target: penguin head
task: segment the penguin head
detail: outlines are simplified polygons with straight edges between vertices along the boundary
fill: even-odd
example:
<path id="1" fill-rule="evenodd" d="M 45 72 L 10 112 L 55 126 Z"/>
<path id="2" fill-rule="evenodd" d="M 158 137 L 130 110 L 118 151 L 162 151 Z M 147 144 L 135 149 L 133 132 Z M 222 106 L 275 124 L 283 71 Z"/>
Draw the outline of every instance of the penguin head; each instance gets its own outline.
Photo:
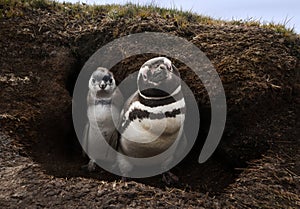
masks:
<path id="1" fill-rule="evenodd" d="M 112 73 L 107 69 L 102 67 L 98 67 L 96 70 L 96 71 L 93 72 L 89 81 L 89 89 L 94 92 L 98 94 L 99 93 L 111 93 L 115 90 L 116 86 L 115 80 Z"/>
<path id="2" fill-rule="evenodd" d="M 167 97 L 171 95 L 177 90 L 181 87 L 181 82 L 180 75 L 178 69 L 174 66 L 170 60 L 164 57 L 156 57 L 145 62 L 142 66 L 139 71 L 137 82 L 138 90 L 139 90 L 139 94 L 145 97 L 158 98 Z"/>

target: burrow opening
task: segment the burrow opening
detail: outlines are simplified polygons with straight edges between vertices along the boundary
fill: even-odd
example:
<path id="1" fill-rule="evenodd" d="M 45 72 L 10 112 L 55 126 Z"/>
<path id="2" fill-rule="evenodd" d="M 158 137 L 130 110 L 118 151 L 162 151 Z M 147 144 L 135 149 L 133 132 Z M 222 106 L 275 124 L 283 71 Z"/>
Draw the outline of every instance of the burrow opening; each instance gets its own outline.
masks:
<path id="1" fill-rule="evenodd" d="M 247 166 L 247 160 L 259 157 L 267 148 L 264 143 L 259 147 L 265 147 L 261 149 L 253 148 L 249 156 L 241 150 L 232 154 L 231 151 L 236 148 L 230 145 L 232 141 L 237 141 L 238 135 L 232 134 L 238 127 L 237 123 L 232 122 L 227 123 L 223 138 L 217 150 L 207 162 L 200 164 L 197 161 L 208 131 L 210 124 L 210 108 L 209 104 L 205 103 L 205 99 L 200 100 L 206 96 L 200 95 L 205 93 L 204 87 L 200 92 L 199 81 L 195 80 L 195 76 L 191 71 L 185 70 L 182 63 L 177 62 L 178 67 L 184 80 L 191 88 L 194 93 L 199 105 L 200 117 L 200 125 L 199 134 L 197 140 L 189 154 L 182 162 L 172 169 L 172 172 L 178 176 L 181 181 L 173 187 L 189 190 L 217 195 L 222 193 L 238 176 L 240 172 L 239 168 L 243 168 Z M 60 115 L 52 115 L 46 112 L 39 124 L 37 137 L 38 139 L 32 142 L 29 152 L 33 159 L 41 165 L 45 172 L 56 177 L 70 178 L 73 177 L 82 177 L 91 178 L 99 180 L 111 181 L 120 180 L 121 177 L 111 174 L 100 168 L 91 173 L 81 169 L 81 166 L 88 163 L 88 159 L 82 155 L 82 151 L 73 127 L 71 105 Z M 145 54 L 125 59 L 111 69 L 115 75 L 118 84 L 119 82 L 132 72 L 138 70 L 143 63 L 156 55 L 150 54 Z M 75 82 L 79 73 L 87 59 L 92 54 L 86 54 L 83 56 L 79 54 L 74 56 L 76 62 L 71 68 L 66 69 L 69 73 L 68 79 L 66 80 L 65 87 L 69 93 L 71 99 Z M 135 181 L 157 187 L 165 187 L 161 180 L 161 176 L 159 175 L 154 177 L 141 179 L 132 179 Z"/>

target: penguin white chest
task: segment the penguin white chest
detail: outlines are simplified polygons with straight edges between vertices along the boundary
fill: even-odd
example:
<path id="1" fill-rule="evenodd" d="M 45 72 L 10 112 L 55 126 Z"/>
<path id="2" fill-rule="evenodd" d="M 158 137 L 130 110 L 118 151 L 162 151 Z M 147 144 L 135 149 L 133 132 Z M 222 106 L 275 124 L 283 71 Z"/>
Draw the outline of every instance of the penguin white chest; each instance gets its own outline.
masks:
<path id="1" fill-rule="evenodd" d="M 101 132 L 105 137 L 105 138 L 109 138 L 111 134 L 115 131 L 115 127 L 114 122 L 112 117 L 113 113 L 112 114 L 113 108 L 112 109 L 111 105 L 93 105 L 88 108 L 88 115 L 90 126 L 95 129 L 99 129 Z"/>
<path id="2" fill-rule="evenodd" d="M 138 126 L 146 131 L 147 131 L 155 135 L 170 134 L 172 134 L 176 132 L 180 129 L 182 120 L 182 116 L 178 116 L 170 118 L 154 119 L 145 119 L 137 121 L 139 123 Z"/>
<path id="3" fill-rule="evenodd" d="M 182 115 L 178 115 L 175 117 L 170 118 L 152 119 L 146 118 L 142 119 L 138 119 L 131 122 L 127 129 L 123 132 L 123 137 L 130 140 L 131 141 L 139 143 L 148 143 L 153 142 L 157 140 L 164 140 L 164 138 L 168 138 L 168 140 L 174 140 L 177 136 L 182 125 L 184 120 L 184 116 Z"/>
<path id="4" fill-rule="evenodd" d="M 90 122 L 93 121 L 102 122 L 106 121 L 110 121 L 112 120 L 111 107 L 110 105 L 93 105 L 88 108 L 88 117 Z"/>

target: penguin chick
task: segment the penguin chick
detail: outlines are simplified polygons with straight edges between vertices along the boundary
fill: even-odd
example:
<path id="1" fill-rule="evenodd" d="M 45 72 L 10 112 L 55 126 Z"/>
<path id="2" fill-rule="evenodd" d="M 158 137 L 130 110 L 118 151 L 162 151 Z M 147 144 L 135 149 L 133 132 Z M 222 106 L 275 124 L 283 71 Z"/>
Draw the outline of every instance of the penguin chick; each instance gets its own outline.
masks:
<path id="1" fill-rule="evenodd" d="M 127 156 L 137 158 L 150 158 L 160 154 L 167 150 L 174 143 L 178 144 L 179 139 L 182 134 L 185 115 L 185 101 L 181 89 L 181 81 L 179 72 L 176 67 L 172 64 L 170 60 L 164 57 L 156 57 L 145 62 L 140 69 L 137 79 L 138 90 L 128 99 L 122 111 L 121 127 L 119 129 L 121 135 L 118 145 L 118 151 Z M 122 155 L 118 155 L 117 163 L 123 176 L 127 176 L 135 165 L 126 158 L 122 157 Z M 175 148 L 167 157 L 160 162 L 153 163 L 160 163 L 162 169 L 167 168 L 168 164 L 172 161 Z M 164 179 L 166 183 L 171 183 L 170 177 L 175 181 L 179 178 L 167 171 L 168 175 L 164 175 Z"/>
<path id="2" fill-rule="evenodd" d="M 116 86 L 116 83 L 113 74 L 108 70 L 106 68 L 98 67 L 92 74 L 89 81 L 89 89 L 87 99 L 87 110 L 88 122 L 85 128 L 83 141 L 82 145 L 85 151 L 88 155 L 91 161 L 85 166 L 89 171 L 93 171 L 96 167 L 95 162 L 98 160 L 113 162 L 114 160 L 112 156 L 115 156 L 109 152 L 108 148 L 107 143 L 113 146 L 117 146 L 112 143 L 117 143 L 117 134 L 114 135 L 114 132 L 116 132 L 116 128 L 115 124 L 119 124 L 119 118 L 122 100 L 122 96 L 120 92 Z"/>

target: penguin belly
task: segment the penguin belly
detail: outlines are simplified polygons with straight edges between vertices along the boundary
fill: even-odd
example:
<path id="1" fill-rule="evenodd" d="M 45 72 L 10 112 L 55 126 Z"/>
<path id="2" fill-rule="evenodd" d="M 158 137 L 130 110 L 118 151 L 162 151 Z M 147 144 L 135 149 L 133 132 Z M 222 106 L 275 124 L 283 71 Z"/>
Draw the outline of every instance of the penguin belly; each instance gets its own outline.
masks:
<path id="1" fill-rule="evenodd" d="M 141 120 L 137 120 L 131 121 L 131 124 L 127 128 L 122 135 L 121 142 L 122 153 L 128 156 L 139 158 L 153 157 L 167 150 L 176 140 L 181 133 L 181 129 L 184 119 L 184 115 L 178 115 L 175 117 L 169 118 L 155 119 L 151 119 L 145 118 Z"/>
<path id="2" fill-rule="evenodd" d="M 107 105 L 97 105 L 88 107 L 88 112 L 89 124 L 87 141 L 85 147 L 86 151 L 88 154 L 91 160 L 97 161 L 101 160 L 108 161 L 113 161 L 115 155 L 109 146 L 108 142 L 116 130 L 112 117 L 111 110 L 111 106 Z"/>

